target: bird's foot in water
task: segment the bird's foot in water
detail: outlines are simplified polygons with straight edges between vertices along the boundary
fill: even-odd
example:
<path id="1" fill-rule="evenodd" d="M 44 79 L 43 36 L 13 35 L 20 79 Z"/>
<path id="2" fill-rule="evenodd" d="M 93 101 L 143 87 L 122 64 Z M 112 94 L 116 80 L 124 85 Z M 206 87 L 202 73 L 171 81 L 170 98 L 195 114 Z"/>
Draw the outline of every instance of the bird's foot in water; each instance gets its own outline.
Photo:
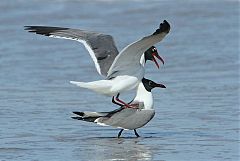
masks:
<path id="1" fill-rule="evenodd" d="M 135 132 L 136 137 L 140 137 L 140 136 L 137 132 L 135 128 L 134 130 L 134 134 Z"/>
<path id="2" fill-rule="evenodd" d="M 124 129 L 121 129 L 118 134 L 118 137 L 119 139 Z M 141 136 L 137 133 L 136 129 L 135 128 L 134 131 L 134 132 L 137 138 Z"/>

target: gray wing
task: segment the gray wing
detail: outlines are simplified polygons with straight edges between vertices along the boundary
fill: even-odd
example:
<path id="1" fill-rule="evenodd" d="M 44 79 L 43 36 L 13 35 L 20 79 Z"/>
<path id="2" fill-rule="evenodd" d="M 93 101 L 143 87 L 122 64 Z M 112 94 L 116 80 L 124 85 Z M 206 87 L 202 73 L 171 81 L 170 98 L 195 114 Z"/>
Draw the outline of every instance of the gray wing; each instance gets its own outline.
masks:
<path id="1" fill-rule="evenodd" d="M 100 117 L 94 121 L 96 122 L 96 123 L 101 125 L 117 127 L 131 130 L 139 128 L 143 126 L 149 122 L 154 116 L 155 112 L 156 111 L 152 109 L 148 110 L 142 110 L 131 108 L 123 108 L 123 109 L 116 112 L 112 114 L 111 115 L 110 117 L 106 116 Z"/>
<path id="2" fill-rule="evenodd" d="M 139 128 L 143 126 L 149 122 L 154 116 L 155 114 L 155 110 L 153 109 L 146 110 L 142 110 L 131 108 L 119 108 L 115 110 L 108 112 L 72 112 L 77 115 L 79 116 L 74 116 L 71 118 L 75 119 L 89 122 L 93 122 L 103 126 L 110 126 L 122 128 L 131 130 Z"/>
<path id="3" fill-rule="evenodd" d="M 108 73 L 107 77 L 110 78 L 117 74 L 117 72 L 121 71 L 123 73 L 130 69 L 140 65 L 140 60 L 143 53 L 152 46 L 158 42 L 159 42 L 169 33 L 170 29 L 170 24 L 165 20 L 161 23 L 158 29 L 151 35 L 144 37 L 141 39 L 137 41 L 132 43 L 124 48 L 118 55 L 115 59 L 110 68 L 108 72 Z"/>
<path id="4" fill-rule="evenodd" d="M 75 40 L 82 43 L 88 51 L 95 64 L 95 66 L 99 74 L 102 75 L 106 76 L 109 69 L 118 53 L 118 51 L 112 36 L 100 33 L 87 31 L 86 30 L 74 29 L 58 27 L 38 26 L 25 26 L 25 30 L 27 30 L 30 32 L 56 38 Z"/>

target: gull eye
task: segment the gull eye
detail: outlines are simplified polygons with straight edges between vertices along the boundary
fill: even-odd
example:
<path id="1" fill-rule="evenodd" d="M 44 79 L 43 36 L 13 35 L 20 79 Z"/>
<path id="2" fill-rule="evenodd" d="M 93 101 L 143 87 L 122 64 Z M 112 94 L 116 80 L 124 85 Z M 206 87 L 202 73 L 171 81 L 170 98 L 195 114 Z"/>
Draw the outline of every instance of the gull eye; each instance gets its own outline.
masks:
<path id="1" fill-rule="evenodd" d="M 152 81 L 149 81 L 149 86 L 152 86 Z"/>

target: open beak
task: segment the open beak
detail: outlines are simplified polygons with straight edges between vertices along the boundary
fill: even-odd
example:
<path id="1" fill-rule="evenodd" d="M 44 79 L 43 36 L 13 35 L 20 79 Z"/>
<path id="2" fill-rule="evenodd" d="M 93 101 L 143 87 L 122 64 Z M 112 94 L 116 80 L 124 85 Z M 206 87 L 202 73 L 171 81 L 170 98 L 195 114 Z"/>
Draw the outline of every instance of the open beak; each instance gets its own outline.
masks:
<path id="1" fill-rule="evenodd" d="M 161 88 L 166 88 L 166 86 L 162 84 L 157 84 L 154 86 Z"/>
<path id="2" fill-rule="evenodd" d="M 155 57 L 158 58 L 164 65 L 164 61 L 158 54 L 154 53 L 151 55 L 153 56 L 153 60 L 158 68 L 159 68 L 159 65 L 155 58 Z"/>

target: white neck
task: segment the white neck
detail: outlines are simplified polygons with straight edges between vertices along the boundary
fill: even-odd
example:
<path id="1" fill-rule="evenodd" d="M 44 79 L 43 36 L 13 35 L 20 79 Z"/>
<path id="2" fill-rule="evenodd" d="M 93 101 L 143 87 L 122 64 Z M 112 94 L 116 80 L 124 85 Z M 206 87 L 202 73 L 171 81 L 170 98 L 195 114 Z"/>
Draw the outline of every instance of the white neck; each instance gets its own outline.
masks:
<path id="1" fill-rule="evenodd" d="M 142 82 L 140 83 L 139 84 L 137 88 L 137 92 L 135 97 L 132 103 L 136 103 L 141 102 L 144 104 L 144 109 L 153 109 L 153 97 L 152 93 L 147 91 L 144 86 Z"/>

